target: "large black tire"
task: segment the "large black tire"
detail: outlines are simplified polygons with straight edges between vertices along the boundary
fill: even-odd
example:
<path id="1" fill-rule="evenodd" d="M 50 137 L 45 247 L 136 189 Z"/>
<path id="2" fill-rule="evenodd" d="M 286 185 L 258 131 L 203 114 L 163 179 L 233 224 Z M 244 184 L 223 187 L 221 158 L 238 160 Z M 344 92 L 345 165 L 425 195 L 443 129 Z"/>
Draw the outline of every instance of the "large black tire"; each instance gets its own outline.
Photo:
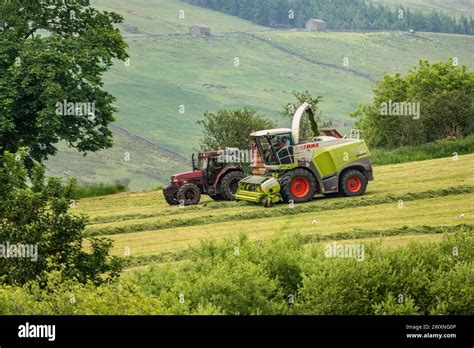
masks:
<path id="1" fill-rule="evenodd" d="M 238 188 L 238 184 L 245 176 L 243 172 L 237 171 L 234 171 L 227 173 L 223 178 L 221 182 L 221 191 L 223 196 L 226 200 L 231 201 L 235 200 L 235 192 L 236 194 Z"/>
<path id="2" fill-rule="evenodd" d="M 209 195 L 211 199 L 213 199 L 215 201 L 220 201 L 225 200 L 225 197 L 221 194 L 217 194 L 215 195 Z"/>
<path id="3" fill-rule="evenodd" d="M 201 194 L 201 192 L 198 186 L 194 184 L 185 184 L 179 188 L 177 195 L 179 203 L 181 204 L 183 202 L 185 206 L 194 205 L 198 204 L 200 200 Z"/>
<path id="4" fill-rule="evenodd" d="M 308 171 L 304 169 L 295 169 L 288 172 L 283 175 L 280 181 L 281 189 L 281 193 L 283 201 L 287 203 L 291 201 L 295 203 L 302 203 L 310 201 L 313 197 L 316 192 L 317 188 L 316 180 L 312 174 Z"/>
<path id="5" fill-rule="evenodd" d="M 365 193 L 367 186 L 368 181 L 365 175 L 361 171 L 357 170 L 348 170 L 341 175 L 340 182 L 340 191 L 342 195 L 348 197 L 355 196 L 359 196 Z"/>
<path id="6" fill-rule="evenodd" d="M 178 205 L 179 203 L 179 201 L 176 195 L 172 196 L 169 196 L 165 195 L 165 199 L 168 204 L 171 205 Z"/>
<path id="7" fill-rule="evenodd" d="M 170 187 L 167 188 L 163 190 L 163 192 L 166 202 L 170 205 L 178 205 L 179 203 L 178 197 L 177 196 L 177 192 L 176 188 L 170 186 Z"/>

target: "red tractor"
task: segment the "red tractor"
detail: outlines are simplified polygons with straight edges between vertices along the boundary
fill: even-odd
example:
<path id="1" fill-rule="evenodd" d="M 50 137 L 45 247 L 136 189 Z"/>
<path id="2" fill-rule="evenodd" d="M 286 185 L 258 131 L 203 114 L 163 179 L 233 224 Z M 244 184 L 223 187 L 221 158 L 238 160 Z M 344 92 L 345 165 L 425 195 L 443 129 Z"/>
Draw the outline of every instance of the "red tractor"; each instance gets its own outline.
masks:
<path id="1" fill-rule="evenodd" d="M 171 205 L 194 205 L 199 203 L 201 194 L 206 194 L 216 201 L 225 200 L 230 201 L 235 199 L 234 196 L 237 191 L 239 181 L 245 177 L 243 167 L 227 161 L 229 157 L 227 154 L 228 150 L 220 150 L 216 151 L 200 152 L 198 155 L 198 162 L 196 166 L 193 153 L 192 161 L 193 171 L 176 174 L 171 177 L 171 184 L 163 192 L 167 203 Z"/>

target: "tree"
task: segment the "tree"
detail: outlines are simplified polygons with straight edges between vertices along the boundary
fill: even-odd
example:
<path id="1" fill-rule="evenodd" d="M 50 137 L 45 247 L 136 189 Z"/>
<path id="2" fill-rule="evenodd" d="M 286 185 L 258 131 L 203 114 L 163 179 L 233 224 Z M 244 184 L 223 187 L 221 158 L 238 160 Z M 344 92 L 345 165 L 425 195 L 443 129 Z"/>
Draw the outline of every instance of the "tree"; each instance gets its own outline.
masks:
<path id="1" fill-rule="evenodd" d="M 204 129 L 204 137 L 200 140 L 201 150 L 214 150 L 220 148 L 232 147 L 242 149 L 248 149 L 250 140 L 250 134 L 255 131 L 277 127 L 275 123 L 261 115 L 257 114 L 255 110 L 247 108 L 232 110 L 222 109 L 215 113 L 205 112 L 203 120 L 197 121 Z"/>
<path id="2" fill-rule="evenodd" d="M 425 102 L 424 106 L 425 116 L 423 126 L 428 141 L 434 141 L 440 139 L 448 138 L 452 137 L 456 138 L 464 134 L 469 134 L 474 133 L 474 108 L 473 97 L 464 91 L 454 90 L 456 91 L 444 91 L 433 94 L 430 99 Z"/>
<path id="3" fill-rule="evenodd" d="M 83 250 L 83 234 L 85 226 L 85 218 L 69 214 L 74 186 L 74 180 L 64 184 L 57 178 L 45 179 L 43 165 L 35 164 L 31 171 L 31 179 L 28 178 L 23 159 L 25 151 L 14 154 L 7 152 L 0 155 L 0 283 L 21 284 L 38 279 L 41 283 L 50 271 L 59 270 L 65 278 L 75 279 L 83 283 L 90 282 L 97 284 L 110 281 L 118 276 L 121 269 L 121 263 L 117 258 L 109 256 L 112 241 L 105 239 L 91 239 L 90 244 L 90 254 Z"/>
<path id="4" fill-rule="evenodd" d="M 6 151 L 14 153 L 21 147 L 25 147 L 29 158 L 39 161 L 46 159 L 57 151 L 55 144 L 62 140 L 66 141 L 68 145 L 83 153 L 96 151 L 112 146 L 112 134 L 107 126 L 113 121 L 114 97 L 103 89 L 102 75 L 112 66 L 113 59 L 126 60 L 126 45 L 119 31 L 113 26 L 123 21 L 122 16 L 109 12 L 101 12 L 91 7 L 89 0 L 67 1 L 19 1 L 1 1 L 0 6 L 0 155 Z"/>
<path id="5" fill-rule="evenodd" d="M 454 65 L 454 59 L 431 64 L 426 61 L 420 61 L 418 66 L 411 70 L 405 75 L 398 73 L 391 75 L 386 73 L 382 80 L 378 81 L 374 91 L 375 96 L 373 102 L 369 104 L 360 104 L 351 115 L 357 119 L 356 124 L 363 131 L 365 140 L 372 146 L 385 147 L 393 147 L 403 145 L 415 145 L 431 141 L 443 139 L 449 136 L 465 136 L 474 132 L 473 122 L 474 114 L 474 71 L 469 71 L 466 66 Z M 387 105 L 400 105 L 404 103 L 418 103 L 419 111 L 418 115 L 397 113 L 398 112 L 383 112 Z"/>

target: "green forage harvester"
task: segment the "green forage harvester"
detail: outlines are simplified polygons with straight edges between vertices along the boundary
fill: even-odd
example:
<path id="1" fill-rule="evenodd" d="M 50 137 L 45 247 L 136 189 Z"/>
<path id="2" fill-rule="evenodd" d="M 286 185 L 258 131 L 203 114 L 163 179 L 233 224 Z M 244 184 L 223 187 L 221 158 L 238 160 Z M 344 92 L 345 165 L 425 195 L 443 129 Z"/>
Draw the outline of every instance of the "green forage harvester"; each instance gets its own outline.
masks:
<path id="1" fill-rule="evenodd" d="M 251 137 L 264 164 L 265 173 L 263 176 L 255 175 L 249 176 L 240 181 L 235 199 L 264 204 L 267 208 L 279 201 L 298 203 L 306 202 L 312 199 L 316 193 L 326 194 L 340 194 L 344 196 L 356 196 L 364 194 L 369 180 L 373 180 L 372 167 L 370 160 L 370 152 L 363 139 L 344 139 L 335 129 L 321 129 L 316 132 L 316 136 L 309 140 L 299 140 L 299 126 L 302 115 L 306 112 L 310 112 L 310 120 L 313 116 L 309 103 L 304 103 L 298 108 L 293 118 L 292 129 L 284 128 L 265 130 L 252 133 Z"/>

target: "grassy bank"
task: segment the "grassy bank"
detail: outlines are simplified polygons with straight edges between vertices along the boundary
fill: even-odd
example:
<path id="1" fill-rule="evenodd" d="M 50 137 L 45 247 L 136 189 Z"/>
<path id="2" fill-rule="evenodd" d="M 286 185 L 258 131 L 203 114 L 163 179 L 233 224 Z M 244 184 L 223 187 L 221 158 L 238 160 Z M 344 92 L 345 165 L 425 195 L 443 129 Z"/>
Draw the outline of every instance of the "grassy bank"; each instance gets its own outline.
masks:
<path id="1" fill-rule="evenodd" d="M 453 140 L 447 140 L 437 143 L 429 143 L 416 146 L 409 146 L 392 149 L 386 149 L 380 148 L 371 150 L 372 155 L 371 160 L 376 165 L 381 165 L 411 162 L 448 157 L 453 156 L 451 157 L 474 153 L 474 135 L 469 136 L 461 139 Z"/>

